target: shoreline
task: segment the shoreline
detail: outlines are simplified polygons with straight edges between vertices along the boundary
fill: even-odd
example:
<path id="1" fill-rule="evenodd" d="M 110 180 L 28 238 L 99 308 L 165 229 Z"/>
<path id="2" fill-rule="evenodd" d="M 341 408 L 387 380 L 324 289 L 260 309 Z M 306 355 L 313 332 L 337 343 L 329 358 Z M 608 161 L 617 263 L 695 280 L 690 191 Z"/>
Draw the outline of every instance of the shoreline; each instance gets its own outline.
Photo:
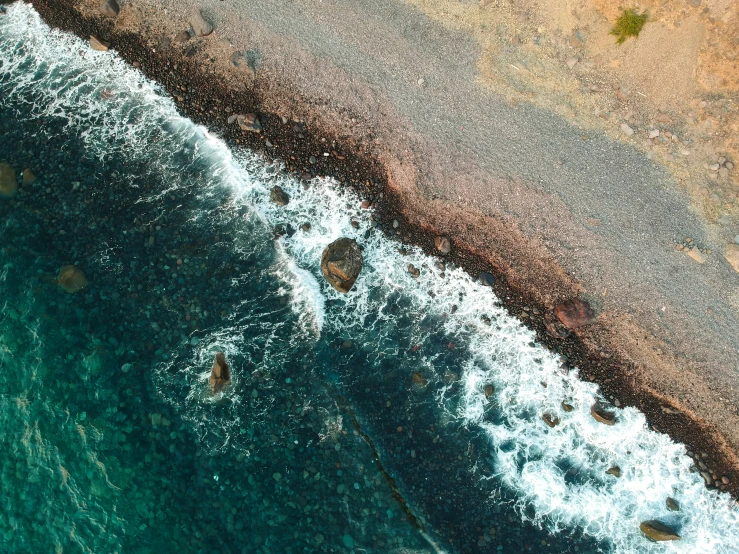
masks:
<path id="1" fill-rule="evenodd" d="M 94 34 L 110 42 L 119 55 L 170 92 L 181 113 L 215 132 L 230 145 L 246 146 L 272 160 L 280 160 L 293 175 L 332 176 L 375 204 L 376 216 L 385 231 L 392 228 L 392 221 L 398 219 L 399 236 L 421 247 L 427 254 L 438 255 L 432 241 L 441 230 L 417 222 L 418 216 L 408 209 L 411 202 L 388 179 L 388 172 L 382 161 L 362 152 L 360 145 L 325 132 L 322 125 L 306 125 L 304 130 L 296 130 L 294 121 L 283 122 L 280 115 L 265 110 L 263 99 L 257 87 L 243 92 L 234 90 L 207 75 L 195 61 L 176 54 L 152 52 L 141 35 L 116 31 L 112 21 L 101 18 L 87 19 L 74 8 L 74 2 L 68 0 L 56 1 L 53 6 L 46 0 L 32 0 L 32 4 L 50 26 L 72 32 L 84 38 Z M 482 271 L 492 271 L 496 278 L 494 292 L 507 310 L 536 332 L 538 341 L 566 358 L 569 365 L 580 367 L 581 378 L 598 383 L 602 394 L 612 402 L 617 399 L 622 406 L 635 406 L 644 413 L 652 429 L 665 433 L 697 454 L 707 453 L 701 460 L 719 477 L 730 476 L 730 484 L 717 487 L 739 499 L 739 485 L 734 477 L 739 473 L 739 464 L 733 451 L 717 430 L 704 421 L 680 410 L 679 404 L 638 383 L 633 363 L 613 352 L 598 348 L 597 330 L 585 330 L 587 341 L 575 334 L 565 339 L 555 339 L 547 334 L 543 318 L 551 309 L 538 298 L 530 283 L 507 278 L 505 267 L 492 261 L 490 256 L 452 235 L 452 253 L 444 258 L 467 270 L 473 276 Z M 257 112 L 263 126 L 263 133 L 244 133 L 226 122 L 230 114 Z M 317 156 L 315 163 L 309 163 L 313 154 L 327 150 L 319 137 L 325 138 L 336 154 L 327 157 Z M 303 100 L 297 93 L 292 99 L 298 107 Z M 264 138 L 275 145 L 271 148 L 265 147 Z M 531 316 L 522 319 L 525 307 Z M 572 289 L 569 296 L 577 296 L 578 290 Z"/>

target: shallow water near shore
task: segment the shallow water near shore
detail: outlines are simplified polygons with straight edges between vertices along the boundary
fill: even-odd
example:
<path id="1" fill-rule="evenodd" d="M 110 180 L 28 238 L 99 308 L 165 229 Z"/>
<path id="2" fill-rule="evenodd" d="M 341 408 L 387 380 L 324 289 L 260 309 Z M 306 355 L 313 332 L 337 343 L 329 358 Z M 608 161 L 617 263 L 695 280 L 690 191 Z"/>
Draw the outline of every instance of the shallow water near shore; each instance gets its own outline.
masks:
<path id="1" fill-rule="evenodd" d="M 307 187 L 248 151 L 237 151 L 183 117 L 162 91 L 111 53 L 93 52 L 77 38 L 48 30 L 29 6 L 15 3 L 0 18 L 0 159 L 20 171 L 30 166 L 39 178 L 11 199 L 0 198 L 0 402 L 3 491 L 0 542 L 4 551 L 385 552 L 733 552 L 739 541 L 739 510 L 728 496 L 705 488 L 684 447 L 649 429 L 637 409 L 616 409 L 618 422 L 610 428 L 593 421 L 589 411 L 598 391 L 534 341 L 534 335 L 505 313 L 489 288 L 380 233 L 354 195 L 329 180 L 315 180 Z M 352 293 L 340 296 L 323 281 L 319 266 L 322 249 L 341 235 L 356 238 L 364 248 L 365 268 Z M 209 394 L 208 379 L 214 353 L 224 350 L 234 370 L 232 387 L 214 397 Z M 639 521 L 656 518 L 677 528 L 684 540 L 667 544 L 650 543 L 639 533 Z M 72 263 L 85 270 L 90 286 L 75 295 L 65 294 L 54 280 L 60 267 Z M 292 198 L 286 208 L 269 204 L 269 189 L 279 183 Z M 550 429 L 540 415 L 554 413 L 561 423 Z M 276 240 L 272 230 L 280 224 L 293 230 Z M 667 496 L 680 502 L 680 512 L 666 510 Z M 408 272 L 408 263 L 421 270 L 417 279 Z M 604 473 L 617 464 L 621 478 Z"/>

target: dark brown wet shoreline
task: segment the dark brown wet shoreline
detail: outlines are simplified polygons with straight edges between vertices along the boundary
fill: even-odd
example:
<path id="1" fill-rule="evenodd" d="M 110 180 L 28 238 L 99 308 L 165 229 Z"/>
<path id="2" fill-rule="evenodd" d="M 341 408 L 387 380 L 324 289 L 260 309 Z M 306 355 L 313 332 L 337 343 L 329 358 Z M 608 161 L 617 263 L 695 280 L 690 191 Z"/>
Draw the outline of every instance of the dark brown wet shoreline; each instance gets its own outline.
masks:
<path id="1" fill-rule="evenodd" d="M 173 50 L 153 52 L 139 35 L 114 31 L 112 22 L 102 18 L 84 19 L 74 7 L 75 0 L 31 0 L 32 4 L 50 26 L 72 32 L 84 38 L 94 34 L 107 41 L 128 62 L 138 66 L 145 75 L 168 89 L 182 112 L 196 122 L 207 126 L 230 143 L 246 146 L 270 159 L 281 160 L 295 177 L 329 175 L 356 190 L 359 195 L 372 201 L 376 209 L 376 217 L 385 230 L 393 232 L 391 221 L 398 219 L 400 238 L 421 247 L 429 254 L 436 255 L 433 242 L 437 232 L 433 229 L 407 225 L 402 199 L 388 186 L 386 173 L 381 163 L 361 152 L 361 147 L 349 138 L 337 136 L 309 124 L 302 130 L 295 127 L 295 121 L 283 122 L 279 115 L 259 110 L 264 103 L 258 89 L 236 91 L 221 83 L 218 78 L 205 72 L 201 64 Z M 536 331 L 539 341 L 565 358 L 568 365 L 580 368 L 581 377 L 599 384 L 603 395 L 611 401 L 618 400 L 622 406 L 635 406 L 645 414 L 651 427 L 686 445 L 691 452 L 707 455 L 701 459 L 718 478 L 728 475 L 731 484 L 718 486 L 739 499 L 739 468 L 735 466 L 730 451 L 721 437 L 705 423 L 671 408 L 669 401 L 644 388 L 636 379 L 632 364 L 607 351 L 595 351 L 574 335 L 565 339 L 555 339 L 546 332 L 544 317 L 548 309 L 532 300 L 537 297 L 524 283 L 508 281 L 499 268 L 490 266 L 484 254 L 456 247 L 447 258 L 476 276 L 481 271 L 490 271 L 496 275 L 495 292 L 510 313 L 520 318 L 525 310 L 530 315 L 521 321 Z M 246 133 L 226 121 L 231 114 L 257 112 L 263 126 L 263 133 Z M 297 94 L 293 101 L 300 106 L 302 100 Z M 325 150 L 333 153 L 328 157 L 321 156 Z M 265 147 L 265 139 L 275 146 Z"/>

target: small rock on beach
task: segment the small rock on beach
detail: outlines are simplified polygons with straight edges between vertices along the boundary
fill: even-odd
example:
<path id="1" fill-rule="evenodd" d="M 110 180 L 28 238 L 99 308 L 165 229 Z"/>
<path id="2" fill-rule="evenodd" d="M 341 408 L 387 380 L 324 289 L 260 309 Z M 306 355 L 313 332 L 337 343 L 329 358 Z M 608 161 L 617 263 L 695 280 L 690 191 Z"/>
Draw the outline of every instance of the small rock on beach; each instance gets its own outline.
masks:
<path id="1" fill-rule="evenodd" d="M 116 0 L 106 0 L 100 5 L 99 9 L 102 14 L 108 17 L 114 18 L 117 17 L 120 11 L 120 8 Z"/>
<path id="2" fill-rule="evenodd" d="M 495 281 L 495 279 L 493 275 L 487 272 L 481 272 L 479 275 L 479 281 L 483 286 L 487 286 L 492 287 Z"/>
<path id="3" fill-rule="evenodd" d="M 259 132 L 263 129 L 260 121 L 257 115 L 253 113 L 250 113 L 245 115 L 239 115 L 236 117 L 236 121 L 242 130 L 253 132 Z"/>
<path id="4" fill-rule="evenodd" d="M 561 323 L 570 329 L 575 329 L 585 325 L 593 323 L 596 319 L 596 315 L 594 311 L 586 301 L 579 298 L 575 298 L 559 304 L 555 309 L 554 313 Z"/>
<path id="5" fill-rule="evenodd" d="M 198 11 L 190 18 L 189 22 L 196 36 L 201 37 L 209 35 L 213 32 L 213 25 L 205 19 L 200 11 Z"/>
<path id="6" fill-rule="evenodd" d="M 634 130 L 627 124 L 625 123 L 621 123 L 620 128 L 625 135 L 627 136 L 631 136 L 634 134 Z"/>
<path id="7" fill-rule="evenodd" d="M 735 271 L 739 273 L 739 245 L 733 244 L 728 244 L 725 249 L 724 256 L 727 261 Z"/>
<path id="8" fill-rule="evenodd" d="M 436 248 L 440 253 L 444 255 L 448 254 L 451 250 L 451 242 L 447 237 L 442 235 L 435 238 L 434 243 Z"/>

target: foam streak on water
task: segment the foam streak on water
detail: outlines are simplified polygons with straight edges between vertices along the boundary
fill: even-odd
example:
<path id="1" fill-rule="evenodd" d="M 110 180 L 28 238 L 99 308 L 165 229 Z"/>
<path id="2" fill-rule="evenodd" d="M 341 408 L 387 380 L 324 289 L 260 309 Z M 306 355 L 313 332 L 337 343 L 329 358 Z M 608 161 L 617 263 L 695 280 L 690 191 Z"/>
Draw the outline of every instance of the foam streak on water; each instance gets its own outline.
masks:
<path id="1" fill-rule="evenodd" d="M 304 320 L 304 333 L 293 340 L 310 342 L 328 330 L 354 339 L 362 350 L 376 357 L 391 355 L 398 349 L 391 337 L 406 333 L 421 345 L 433 332 L 419 323 L 430 316 L 466 351 L 465 362 L 457 368 L 463 387 L 457 402 L 449 400 L 459 393 L 444 389 L 435 400 L 454 417 L 487 434 L 497 480 L 518 494 L 521 517 L 530 518 L 553 530 L 580 527 L 595 537 L 612 543 L 615 553 L 732 553 L 739 542 L 739 510 L 727 495 L 706 489 L 682 446 L 647 428 L 644 416 L 636 408 L 616 409 L 618 421 L 612 428 L 597 424 L 588 412 L 598 395 L 596 386 L 579 380 L 576 371 L 565 372 L 556 357 L 534 342 L 534 334 L 505 312 L 489 289 L 481 286 L 459 269 L 448 269 L 442 279 L 435 260 L 412 248 L 400 255 L 397 244 L 371 228 L 370 212 L 358 210 L 359 199 L 330 181 L 316 182 L 306 190 L 247 151 L 232 155 L 224 143 L 181 116 L 158 88 L 111 53 L 93 52 L 77 38 L 48 30 L 28 5 L 14 4 L 0 22 L 2 80 L 13 80 L 16 98 L 33 97 L 35 113 L 58 115 L 101 160 L 116 148 L 150 158 L 152 144 L 162 145 L 154 171 L 171 178 L 172 186 L 184 186 L 176 177 L 180 167 L 204 167 L 196 184 L 204 198 L 227 187 L 235 194 L 228 209 L 244 211 L 245 226 L 254 224 L 254 215 L 266 225 L 311 223 L 311 230 L 281 239 L 273 269 L 295 301 L 291 304 Z M 343 297 L 325 284 L 318 267 L 324 246 L 342 235 L 355 238 L 364 246 L 365 268 L 352 293 Z M 198 359 L 176 377 L 203 384 L 208 376 L 202 370 L 215 349 L 239 349 L 234 336 L 262 336 L 267 356 L 289 355 L 269 348 L 276 329 L 260 329 L 258 313 L 225 323 L 219 334 L 202 338 Z M 667 544 L 650 544 L 639 534 L 639 521 L 657 518 L 678 528 L 684 540 Z M 293 199 L 286 208 L 270 205 L 268 188 L 279 183 Z M 420 360 L 418 369 L 428 376 L 444 370 L 432 356 Z M 405 319 L 401 321 L 389 308 L 391 299 L 403 298 Z M 562 422 L 551 430 L 540 418 L 545 410 L 557 415 Z M 195 411 L 202 388 L 194 387 L 185 405 Z M 680 512 L 667 512 L 665 497 L 677 498 L 683 508 Z M 614 464 L 623 470 L 620 480 L 604 474 Z M 497 390 L 489 402 L 482 388 L 490 382 Z M 422 274 L 417 280 L 406 271 L 411 262 Z M 570 414 L 561 409 L 563 399 L 576 407 Z M 227 447 L 234 436 L 227 432 L 219 446 Z M 352 228 L 350 218 L 359 220 L 359 229 Z M 240 428 L 239 421 L 232 422 L 234 432 Z"/>

